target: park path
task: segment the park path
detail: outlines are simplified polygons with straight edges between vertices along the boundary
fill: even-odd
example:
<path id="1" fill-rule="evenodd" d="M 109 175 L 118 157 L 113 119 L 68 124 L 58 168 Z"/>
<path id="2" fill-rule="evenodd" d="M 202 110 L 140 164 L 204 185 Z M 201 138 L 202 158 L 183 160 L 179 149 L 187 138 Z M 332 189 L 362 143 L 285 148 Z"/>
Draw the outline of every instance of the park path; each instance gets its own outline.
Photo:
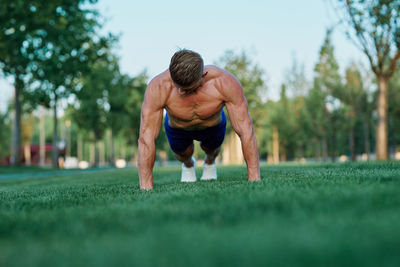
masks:
<path id="1" fill-rule="evenodd" d="M 92 173 L 108 171 L 116 170 L 120 170 L 122 169 L 113 168 L 109 167 L 111 168 L 97 168 L 82 170 L 70 170 L 50 171 L 44 172 L 20 173 L 4 174 L 0 174 L 0 180 L 14 179 L 33 178 L 40 178 L 56 176 L 74 175 L 79 174 L 88 173 Z M 127 169 L 132 169 L 130 168 L 124 168 Z"/>

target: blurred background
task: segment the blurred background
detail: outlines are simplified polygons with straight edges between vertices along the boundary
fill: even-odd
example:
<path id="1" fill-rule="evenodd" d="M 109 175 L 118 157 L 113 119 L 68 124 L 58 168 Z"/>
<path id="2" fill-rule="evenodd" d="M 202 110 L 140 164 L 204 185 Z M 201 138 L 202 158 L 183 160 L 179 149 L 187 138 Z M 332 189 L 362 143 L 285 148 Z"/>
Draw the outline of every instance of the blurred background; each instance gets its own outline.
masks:
<path id="1" fill-rule="evenodd" d="M 305 1 L 189 1 L 55 0 L 0 0 L 0 166 L 38 166 L 59 168 L 120 167 L 135 166 L 137 158 L 137 143 L 140 120 L 140 109 L 147 84 L 152 77 L 167 69 L 172 54 L 182 47 L 200 52 L 206 64 L 214 64 L 231 72 L 240 80 L 246 95 L 258 142 L 261 161 L 273 164 L 287 161 L 304 162 L 328 161 L 332 162 L 382 160 L 399 160 L 400 124 L 400 4 L 395 1 L 332 1 L 315 0 Z M 227 134 L 219 160 L 222 164 L 240 164 L 244 162 L 239 139 L 228 124 Z M 177 164 L 162 129 L 156 144 L 158 165 Z M 205 157 L 196 142 L 196 158 Z"/>

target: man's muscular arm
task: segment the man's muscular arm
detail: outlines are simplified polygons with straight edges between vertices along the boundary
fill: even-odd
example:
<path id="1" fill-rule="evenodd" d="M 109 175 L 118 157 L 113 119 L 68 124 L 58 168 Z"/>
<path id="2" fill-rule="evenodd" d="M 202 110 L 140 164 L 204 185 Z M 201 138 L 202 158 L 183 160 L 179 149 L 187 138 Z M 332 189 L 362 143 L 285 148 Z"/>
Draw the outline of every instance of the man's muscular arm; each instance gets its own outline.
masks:
<path id="1" fill-rule="evenodd" d="M 138 142 L 139 155 L 138 158 L 138 170 L 140 186 L 140 189 L 147 189 L 145 190 L 153 189 L 153 170 L 155 159 L 155 141 L 160 131 L 163 113 L 163 107 L 161 99 L 162 97 L 159 93 L 159 89 L 154 82 L 150 82 L 149 86 L 147 87 L 141 113 L 140 134 Z"/>
<path id="2" fill-rule="evenodd" d="M 248 110 L 248 106 L 240 83 L 230 74 L 226 74 L 226 75 L 221 82 L 221 88 L 224 98 L 225 105 L 227 109 L 231 123 L 233 128 L 240 138 L 242 146 L 243 155 L 247 165 L 248 173 L 248 181 L 256 181 L 260 180 L 259 157 L 257 143 L 253 128 L 252 122 Z"/>

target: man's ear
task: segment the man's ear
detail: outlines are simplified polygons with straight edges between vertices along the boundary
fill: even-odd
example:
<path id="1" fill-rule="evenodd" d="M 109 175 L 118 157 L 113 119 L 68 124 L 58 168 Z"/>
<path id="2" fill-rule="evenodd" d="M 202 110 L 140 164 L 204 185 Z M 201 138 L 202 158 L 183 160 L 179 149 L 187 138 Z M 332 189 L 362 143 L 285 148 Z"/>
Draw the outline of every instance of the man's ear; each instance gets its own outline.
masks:
<path id="1" fill-rule="evenodd" d="M 203 72 L 202 77 L 203 78 L 208 74 L 208 70 L 207 72 Z"/>

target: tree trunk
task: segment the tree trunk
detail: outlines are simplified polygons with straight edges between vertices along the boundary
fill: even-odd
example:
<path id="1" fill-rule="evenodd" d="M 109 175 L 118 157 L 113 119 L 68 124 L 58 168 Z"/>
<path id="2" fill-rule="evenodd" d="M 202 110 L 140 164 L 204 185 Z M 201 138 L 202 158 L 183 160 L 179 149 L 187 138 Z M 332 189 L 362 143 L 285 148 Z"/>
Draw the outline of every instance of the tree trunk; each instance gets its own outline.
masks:
<path id="1" fill-rule="evenodd" d="M 364 116 L 363 121 L 364 140 L 364 146 L 365 152 L 367 156 L 367 160 L 371 159 L 370 158 L 370 141 L 369 134 L 370 136 L 369 129 L 369 118 L 368 116 Z"/>
<path id="2" fill-rule="evenodd" d="M 58 141 L 58 131 L 57 133 L 58 127 L 57 108 L 57 96 L 55 95 L 53 106 L 53 121 L 54 125 L 53 130 L 53 152 L 52 156 L 53 160 L 53 166 L 54 168 L 58 168 L 59 167 L 58 156 L 59 158 Z"/>
<path id="3" fill-rule="evenodd" d="M 274 164 L 279 164 L 279 135 L 278 130 L 276 126 L 273 126 L 273 160 Z"/>
<path id="4" fill-rule="evenodd" d="M 100 161 L 100 167 L 104 167 L 105 163 L 105 145 L 103 140 L 102 139 L 99 143 L 99 151 L 100 157 L 99 155 Z"/>
<path id="5" fill-rule="evenodd" d="M 273 164 L 273 150 L 272 146 L 273 148 L 272 142 L 268 142 L 268 147 L 267 162 L 269 164 Z"/>
<path id="6" fill-rule="evenodd" d="M 320 142 L 319 140 L 315 138 L 314 140 L 313 138 L 314 148 L 315 160 L 317 161 L 321 161 L 321 157 Z"/>
<path id="7" fill-rule="evenodd" d="M 126 160 L 126 148 L 122 143 L 122 141 L 120 141 L 120 158 Z"/>
<path id="8" fill-rule="evenodd" d="M 80 134 L 78 134 L 77 147 L 77 152 L 78 162 L 82 161 L 83 159 L 83 146 L 82 135 Z"/>
<path id="9" fill-rule="evenodd" d="M 337 120 L 338 119 L 337 116 L 336 112 L 334 112 L 332 118 L 333 118 L 332 121 L 331 126 L 332 130 L 331 147 L 331 158 L 332 162 L 336 162 L 337 152 L 337 130 L 336 126 Z"/>
<path id="10" fill-rule="evenodd" d="M 287 160 L 286 152 L 284 151 L 282 151 L 281 156 L 281 160 L 282 162 L 286 162 Z"/>
<path id="11" fill-rule="evenodd" d="M 67 157 L 71 157 L 71 122 L 72 121 L 68 120 L 66 122 L 66 137 L 67 141 L 66 154 Z"/>
<path id="12" fill-rule="evenodd" d="M 336 137 L 331 138 L 334 139 L 331 142 L 332 147 L 331 156 L 331 160 L 332 162 L 336 162 L 336 156 L 337 158 L 336 152 L 337 154 L 336 147 Z"/>
<path id="13" fill-rule="evenodd" d="M 95 152 L 94 156 L 95 154 L 94 163 L 95 167 L 99 167 L 99 141 L 96 138 L 94 145 L 95 149 L 94 153 Z"/>
<path id="14" fill-rule="evenodd" d="M 297 149 L 298 153 L 297 151 L 297 157 L 300 159 L 302 159 L 304 154 L 303 145 L 301 144 L 299 144 Z"/>
<path id="15" fill-rule="evenodd" d="M 109 163 L 112 165 L 110 166 L 115 166 L 115 153 L 113 133 L 112 129 L 110 129 L 109 134 Z"/>
<path id="16" fill-rule="evenodd" d="M 388 160 L 388 143 L 387 124 L 388 102 L 388 79 L 382 76 L 378 76 L 378 83 L 379 91 L 378 89 L 377 112 L 377 118 L 376 141 L 376 156 L 378 160 Z"/>
<path id="17" fill-rule="evenodd" d="M 31 146 L 29 141 L 24 143 L 24 153 L 25 165 L 27 166 L 31 166 Z"/>
<path id="18" fill-rule="evenodd" d="M 20 152 L 21 144 L 21 100 L 20 102 L 21 95 L 24 85 L 22 79 L 21 80 L 18 74 L 17 74 L 15 78 L 15 107 L 13 131 L 13 142 L 12 161 L 11 163 L 16 166 L 19 166 L 21 163 L 21 156 Z"/>
<path id="19" fill-rule="evenodd" d="M 390 122 L 388 128 L 389 126 L 389 130 L 388 137 L 389 135 L 389 140 L 391 139 L 391 142 L 389 141 L 389 147 L 388 158 L 391 159 L 395 159 L 397 150 L 397 143 L 395 135 L 396 135 L 396 128 L 395 121 L 394 117 L 393 120 L 389 114 L 389 120 Z M 390 138 L 391 136 L 392 138 Z M 390 149 L 391 148 L 393 149 Z"/>
<path id="20" fill-rule="evenodd" d="M 44 167 L 45 163 L 45 154 L 46 156 L 45 149 L 45 120 L 44 111 L 44 107 L 40 107 L 40 153 L 40 163 L 39 163 L 41 167 Z"/>
<path id="21" fill-rule="evenodd" d="M 323 161 L 326 162 L 328 158 L 328 150 L 327 139 L 325 135 L 322 140 L 322 149 Z"/>
<path id="22" fill-rule="evenodd" d="M 351 126 L 349 134 L 349 143 L 351 158 L 352 161 L 355 161 L 356 157 L 355 152 L 355 143 L 354 132 L 354 128 L 355 127 Z"/>
<path id="23" fill-rule="evenodd" d="M 90 148 L 89 146 L 90 154 L 89 159 L 90 165 L 92 168 L 95 164 L 95 145 L 94 143 L 90 143 Z"/>
<path id="24" fill-rule="evenodd" d="M 160 161 L 160 165 L 162 166 L 166 166 L 167 164 L 167 152 L 163 150 L 159 152 Z"/>

